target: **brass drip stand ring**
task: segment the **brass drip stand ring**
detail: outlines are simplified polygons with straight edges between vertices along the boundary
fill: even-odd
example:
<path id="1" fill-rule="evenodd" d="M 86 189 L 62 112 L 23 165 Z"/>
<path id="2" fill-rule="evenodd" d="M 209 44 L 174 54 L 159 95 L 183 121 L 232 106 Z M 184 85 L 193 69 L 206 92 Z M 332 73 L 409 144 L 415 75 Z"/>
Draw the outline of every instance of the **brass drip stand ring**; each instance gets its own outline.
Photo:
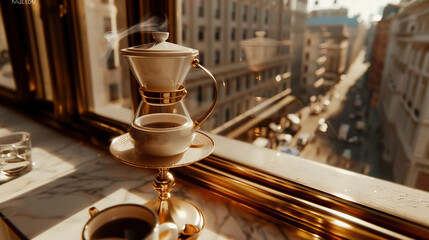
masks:
<path id="1" fill-rule="evenodd" d="M 140 95 L 141 95 L 144 102 L 151 104 L 170 104 L 175 103 L 180 101 L 186 96 L 187 92 L 183 85 L 180 85 L 179 89 L 177 90 L 167 92 L 163 92 L 147 90 L 144 86 L 139 88 Z"/>

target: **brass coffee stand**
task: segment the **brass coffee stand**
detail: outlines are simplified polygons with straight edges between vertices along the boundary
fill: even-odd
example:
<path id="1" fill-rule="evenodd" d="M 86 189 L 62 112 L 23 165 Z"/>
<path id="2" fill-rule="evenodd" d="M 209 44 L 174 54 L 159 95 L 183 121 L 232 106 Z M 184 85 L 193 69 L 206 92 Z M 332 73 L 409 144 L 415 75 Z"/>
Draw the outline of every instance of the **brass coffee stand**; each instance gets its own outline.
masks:
<path id="1" fill-rule="evenodd" d="M 201 211 L 193 205 L 183 200 L 170 198 L 170 193 L 176 184 L 173 176 L 169 171 L 170 168 L 183 167 L 194 163 L 201 160 L 211 154 L 214 148 L 214 142 L 210 137 L 201 132 L 196 131 L 194 139 L 189 149 L 185 153 L 170 157 L 155 157 L 144 155 L 134 146 L 129 133 L 124 134 L 117 137 L 113 140 L 110 146 L 110 152 L 116 159 L 123 163 L 136 167 L 150 169 L 158 169 L 159 171 L 153 182 L 153 187 L 158 193 L 158 198 L 145 204 L 147 206 L 157 213 L 159 218 L 159 223 L 168 222 L 173 222 L 178 226 L 179 232 L 182 231 L 182 237 L 179 239 L 196 239 L 204 226 L 204 217 Z"/>

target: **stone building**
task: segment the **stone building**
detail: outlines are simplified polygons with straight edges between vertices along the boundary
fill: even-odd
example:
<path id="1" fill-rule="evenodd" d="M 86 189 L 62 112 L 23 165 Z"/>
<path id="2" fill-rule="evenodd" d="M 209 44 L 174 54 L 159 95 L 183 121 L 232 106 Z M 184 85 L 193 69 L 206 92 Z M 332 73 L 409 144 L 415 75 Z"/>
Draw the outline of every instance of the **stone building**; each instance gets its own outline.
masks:
<path id="1" fill-rule="evenodd" d="M 383 70 L 385 61 L 387 46 L 389 41 L 389 36 L 392 19 L 395 14 L 400 7 L 396 5 L 390 4 L 385 8 L 382 19 L 378 22 L 375 29 L 374 39 L 371 50 L 371 56 L 370 60 L 371 64 L 368 75 L 368 88 L 371 93 L 373 98 L 372 103 L 375 105 L 377 101 L 380 90 L 382 75 Z"/>
<path id="2" fill-rule="evenodd" d="M 211 71 L 219 83 L 219 97 L 218 104 L 210 118 L 203 126 L 206 131 L 219 126 L 231 120 L 267 99 L 290 90 L 291 72 L 291 55 L 290 42 L 293 33 L 292 24 L 292 15 L 291 1 L 286 0 L 256 1 L 217 0 L 213 1 L 205 1 L 183 0 L 182 5 L 182 44 L 199 50 L 201 63 Z M 197 71 L 190 71 L 185 82 L 188 93 L 186 99 L 191 115 L 198 116 L 205 112 L 212 101 L 214 94 L 214 89 L 209 79 Z M 250 69 L 243 46 L 242 41 L 254 38 L 257 31 L 264 31 L 266 34 L 265 38 L 278 41 L 280 44 L 276 51 L 275 56 L 266 61 L 258 72 Z M 301 11 L 306 8 L 305 1 L 301 1 Z"/>
<path id="3" fill-rule="evenodd" d="M 392 167 L 395 181 L 406 185 L 425 190 L 429 190 L 429 72 L 429 12 L 429 2 L 424 0 L 417 0 L 408 3 L 401 8 L 393 20 L 383 74 L 380 98 L 381 124 L 384 135 L 384 150 L 382 158 L 387 165 Z"/>
<path id="4" fill-rule="evenodd" d="M 312 95 L 318 95 L 318 89 L 322 88 L 322 86 L 326 85 L 324 77 L 325 76 L 326 68 L 327 57 L 326 57 L 328 45 L 325 38 L 328 33 L 324 31 L 311 31 L 310 29 L 306 31 L 305 36 L 302 66 L 301 73 L 301 79 L 302 93 L 308 97 Z"/>

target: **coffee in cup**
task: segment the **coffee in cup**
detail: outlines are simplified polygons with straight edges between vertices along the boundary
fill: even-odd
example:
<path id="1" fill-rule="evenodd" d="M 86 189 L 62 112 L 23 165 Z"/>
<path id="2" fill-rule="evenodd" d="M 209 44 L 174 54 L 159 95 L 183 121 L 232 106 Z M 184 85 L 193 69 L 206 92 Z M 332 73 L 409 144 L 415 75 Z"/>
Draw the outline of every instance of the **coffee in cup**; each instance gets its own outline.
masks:
<path id="1" fill-rule="evenodd" d="M 190 119 L 183 115 L 171 113 L 158 113 L 154 114 L 144 115 L 137 118 L 132 122 L 130 130 L 130 135 L 134 143 L 136 148 L 140 150 L 143 154 L 159 157 L 164 157 L 177 155 L 186 151 L 190 146 L 195 134 L 193 122 Z"/>
<path id="2" fill-rule="evenodd" d="M 131 204 L 121 204 L 106 209 L 99 212 L 96 208 L 91 208 L 90 211 L 91 219 L 86 223 L 82 233 L 82 239 L 85 240 L 122 239 L 131 240 L 142 240 L 158 240 L 160 234 L 170 230 L 171 235 L 171 239 L 178 239 L 178 230 L 176 224 L 167 222 L 159 224 L 156 214 L 150 209 L 143 205 Z"/>

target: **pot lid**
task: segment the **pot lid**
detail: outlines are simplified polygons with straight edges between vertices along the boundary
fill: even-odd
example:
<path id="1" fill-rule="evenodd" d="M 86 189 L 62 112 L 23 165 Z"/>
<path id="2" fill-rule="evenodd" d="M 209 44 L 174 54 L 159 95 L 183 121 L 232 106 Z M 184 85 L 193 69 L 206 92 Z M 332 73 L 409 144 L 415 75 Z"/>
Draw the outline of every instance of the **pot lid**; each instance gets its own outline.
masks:
<path id="1" fill-rule="evenodd" d="M 190 48 L 180 45 L 165 41 L 169 38 L 169 32 L 153 32 L 152 35 L 155 41 L 150 43 L 131 47 L 121 50 L 122 53 L 126 55 L 165 55 L 165 54 L 170 55 L 198 55 L 198 50 Z"/>
<path id="2" fill-rule="evenodd" d="M 265 37 L 266 33 L 265 31 L 256 31 L 255 33 L 256 37 L 254 38 L 243 40 L 239 43 L 243 46 L 278 46 L 280 45 L 280 41 L 268 38 Z"/>

